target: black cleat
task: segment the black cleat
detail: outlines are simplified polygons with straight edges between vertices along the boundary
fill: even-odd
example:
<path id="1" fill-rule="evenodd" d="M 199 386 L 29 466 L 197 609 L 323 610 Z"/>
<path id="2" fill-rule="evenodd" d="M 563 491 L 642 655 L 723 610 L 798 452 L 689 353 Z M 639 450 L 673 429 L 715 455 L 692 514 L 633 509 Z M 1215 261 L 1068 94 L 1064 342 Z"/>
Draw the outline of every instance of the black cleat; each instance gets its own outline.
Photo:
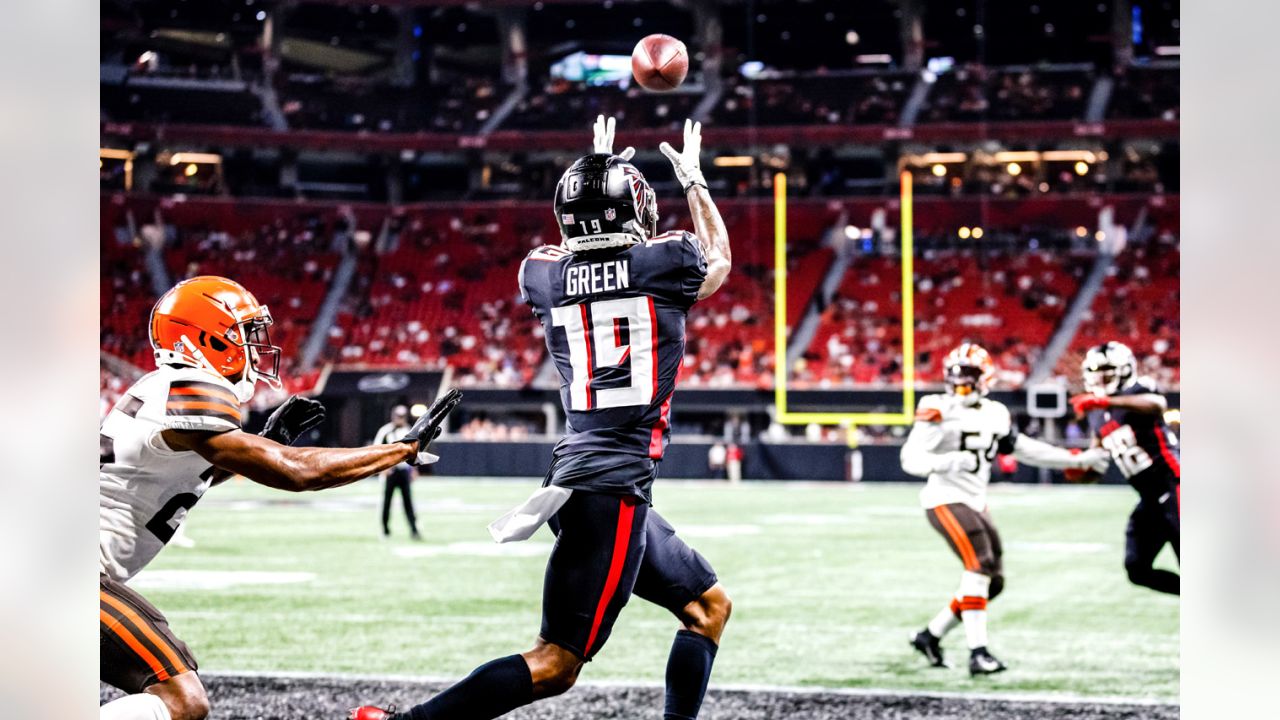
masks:
<path id="1" fill-rule="evenodd" d="M 988 652 L 985 647 L 972 649 L 969 667 L 970 676 L 987 675 L 998 673 L 1008 669 L 1004 664 Z"/>
<path id="2" fill-rule="evenodd" d="M 925 629 L 911 637 L 910 644 L 927 659 L 932 667 L 950 668 L 950 665 L 945 661 L 940 644 L 940 640 Z"/>

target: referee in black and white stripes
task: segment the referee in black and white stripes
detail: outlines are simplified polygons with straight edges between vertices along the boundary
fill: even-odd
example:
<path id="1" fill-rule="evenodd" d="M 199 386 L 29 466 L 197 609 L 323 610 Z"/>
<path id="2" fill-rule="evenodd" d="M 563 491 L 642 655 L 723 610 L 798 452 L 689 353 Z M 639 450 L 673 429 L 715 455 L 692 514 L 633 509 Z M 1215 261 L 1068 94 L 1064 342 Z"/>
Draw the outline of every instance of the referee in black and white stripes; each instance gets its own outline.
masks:
<path id="1" fill-rule="evenodd" d="M 406 463 L 400 463 L 384 473 L 384 489 L 381 513 L 383 539 L 390 537 L 389 521 L 391 504 L 394 492 L 399 488 L 405 514 L 410 528 L 412 540 L 421 540 L 417 526 L 411 491 L 411 484 L 414 472 L 412 466 Z M 375 437 L 374 444 L 386 444 L 398 442 L 406 435 L 410 426 L 409 410 L 404 406 L 398 405 L 392 409 L 391 420 L 380 428 Z"/>

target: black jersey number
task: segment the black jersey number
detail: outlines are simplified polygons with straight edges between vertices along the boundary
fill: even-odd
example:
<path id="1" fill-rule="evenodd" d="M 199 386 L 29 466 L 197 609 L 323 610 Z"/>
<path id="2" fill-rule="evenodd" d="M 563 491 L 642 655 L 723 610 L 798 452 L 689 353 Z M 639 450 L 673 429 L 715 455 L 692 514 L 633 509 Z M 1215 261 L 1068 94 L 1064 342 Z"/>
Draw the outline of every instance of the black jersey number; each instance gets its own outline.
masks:
<path id="1" fill-rule="evenodd" d="M 553 326 L 564 327 L 569 347 L 572 377 L 570 381 L 570 410 L 575 411 L 649 405 L 656 394 L 656 328 L 652 300 L 646 297 L 630 297 L 556 307 L 552 309 Z M 630 382 L 628 386 L 593 390 L 592 383 L 596 369 L 621 365 L 629 362 Z M 626 323 L 629 340 L 626 344 L 621 343 L 621 323 Z"/>
<path id="2" fill-rule="evenodd" d="M 962 451 L 972 452 L 976 457 L 975 472 L 980 470 L 984 462 L 989 464 L 997 455 L 998 438 L 993 434 L 984 432 L 962 431 L 960 435 L 960 447 Z"/>
<path id="3" fill-rule="evenodd" d="M 181 522 L 177 517 L 178 513 L 190 510 L 199 501 L 199 496 L 190 492 L 174 495 L 144 526 L 166 545 L 171 540 Z"/>

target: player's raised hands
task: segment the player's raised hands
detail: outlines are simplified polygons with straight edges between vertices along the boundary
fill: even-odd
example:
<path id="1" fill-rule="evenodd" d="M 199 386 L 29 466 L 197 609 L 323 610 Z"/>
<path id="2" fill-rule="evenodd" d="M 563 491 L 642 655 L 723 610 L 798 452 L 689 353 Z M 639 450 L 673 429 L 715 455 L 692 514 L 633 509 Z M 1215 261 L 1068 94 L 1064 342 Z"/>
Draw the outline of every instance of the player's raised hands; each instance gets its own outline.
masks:
<path id="1" fill-rule="evenodd" d="M 417 444 L 417 454 L 411 464 L 415 465 L 432 463 L 439 458 L 427 452 L 428 444 L 441 434 L 443 421 L 459 403 L 462 397 L 462 392 L 455 388 L 436 400 L 426 412 L 413 425 L 400 442 Z"/>
<path id="2" fill-rule="evenodd" d="M 326 413 L 324 406 L 318 401 L 294 395 L 290 397 L 270 415 L 259 435 L 284 445 L 291 445 L 302 435 L 318 425 L 324 420 Z"/>
<path id="3" fill-rule="evenodd" d="M 611 117 L 607 118 L 601 114 L 597 118 L 593 126 L 593 151 L 596 153 L 613 154 L 613 147 L 616 124 L 615 118 Z M 628 161 L 635 155 L 635 149 L 629 146 L 616 155 Z"/>
<path id="4" fill-rule="evenodd" d="M 659 148 L 672 164 L 677 178 L 686 194 L 693 186 L 699 185 L 706 188 L 707 184 L 704 176 L 700 169 L 701 123 L 686 119 L 684 127 L 684 145 L 682 150 L 678 152 L 668 143 L 664 141 L 660 144 Z"/>

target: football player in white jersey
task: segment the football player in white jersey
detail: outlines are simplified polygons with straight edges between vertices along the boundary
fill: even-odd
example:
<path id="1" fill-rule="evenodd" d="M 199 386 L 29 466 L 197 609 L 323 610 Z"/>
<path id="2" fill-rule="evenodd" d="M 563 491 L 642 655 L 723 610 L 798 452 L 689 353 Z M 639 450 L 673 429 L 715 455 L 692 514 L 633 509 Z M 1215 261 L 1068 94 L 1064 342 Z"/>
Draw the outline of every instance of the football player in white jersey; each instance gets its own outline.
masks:
<path id="1" fill-rule="evenodd" d="M 242 431 L 241 404 L 250 400 L 259 379 L 279 388 L 279 348 L 270 344 L 266 330 L 272 323 L 271 313 L 240 285 L 225 278 L 205 276 L 183 281 L 162 296 L 150 314 L 150 336 L 158 369 L 135 382 L 104 418 L 100 431 L 104 454 L 100 471 L 100 679 L 130 694 L 101 706 L 103 720 L 201 720 L 210 709 L 191 651 L 170 630 L 163 614 L 125 584 L 158 554 L 205 491 L 235 473 L 273 488 L 291 491 L 317 490 L 351 483 L 404 462 L 419 464 L 436 459 L 425 450 L 461 397 L 455 389 L 436 402 L 399 442 L 358 448 L 293 448 L 290 443 L 324 419 L 324 408 L 314 400 L 292 397 L 270 416 L 260 436 Z"/>
<path id="2" fill-rule="evenodd" d="M 1003 590 L 1001 541 L 986 503 L 991 464 L 999 454 L 1011 454 L 1020 462 L 1045 468 L 1106 470 L 1109 461 L 1106 452 L 1094 448 L 1078 453 L 1018 434 L 1006 406 L 987 397 L 995 372 L 994 363 L 985 348 L 966 342 L 950 352 L 944 362 L 946 393 L 927 395 L 919 400 L 914 425 L 901 451 L 901 466 L 907 473 L 928 478 L 919 498 L 931 525 L 943 536 L 964 565 L 959 587 L 950 603 L 922 630 L 911 638 L 911 644 L 935 666 L 946 667 L 939 640 L 963 622 L 970 652 L 970 673 L 975 676 L 1000 672 L 1006 667 L 987 650 L 986 605 Z"/>

